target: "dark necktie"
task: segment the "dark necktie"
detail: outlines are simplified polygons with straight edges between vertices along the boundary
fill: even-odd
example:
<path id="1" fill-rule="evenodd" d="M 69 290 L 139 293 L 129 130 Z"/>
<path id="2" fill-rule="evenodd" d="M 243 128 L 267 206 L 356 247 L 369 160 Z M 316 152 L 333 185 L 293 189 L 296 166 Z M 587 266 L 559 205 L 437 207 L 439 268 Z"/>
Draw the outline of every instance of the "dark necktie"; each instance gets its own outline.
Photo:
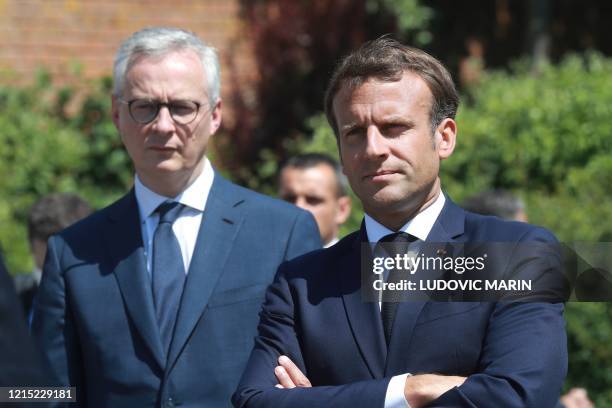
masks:
<path id="1" fill-rule="evenodd" d="M 399 232 L 387 235 L 380 240 L 379 243 L 387 244 L 383 248 L 388 254 L 388 256 L 394 258 L 396 254 L 402 255 L 407 253 L 409 245 L 413 242 L 417 240 L 417 238 L 409 234 L 403 232 Z M 400 296 L 392 296 L 398 294 L 392 293 L 383 294 L 383 299 L 381 305 L 381 315 L 386 342 L 389 345 L 394 320 Z M 389 272 L 387 282 L 391 282 L 396 283 L 401 281 L 402 275 L 405 271 L 392 268 Z"/>
<path id="2" fill-rule="evenodd" d="M 164 202 L 156 210 L 160 216 L 159 223 L 155 231 L 153 242 L 152 274 L 154 303 L 163 347 L 167 354 L 172 337 L 185 279 L 185 270 L 180 245 L 171 227 L 185 206 L 176 202 Z"/>

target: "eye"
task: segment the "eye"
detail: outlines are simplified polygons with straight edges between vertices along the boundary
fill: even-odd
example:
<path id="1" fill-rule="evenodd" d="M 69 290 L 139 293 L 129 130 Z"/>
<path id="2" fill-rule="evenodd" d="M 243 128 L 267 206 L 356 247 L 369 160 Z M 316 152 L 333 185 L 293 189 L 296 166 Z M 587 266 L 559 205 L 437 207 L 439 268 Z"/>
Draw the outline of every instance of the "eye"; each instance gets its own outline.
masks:
<path id="1" fill-rule="evenodd" d="M 381 127 L 382 134 L 388 137 L 395 137 L 400 135 L 409 129 L 409 127 L 403 124 L 388 124 Z"/>
<path id="2" fill-rule="evenodd" d="M 151 101 L 147 100 L 136 100 L 132 103 L 131 108 L 132 112 L 137 113 L 147 113 L 157 109 L 157 104 Z"/>
<path id="3" fill-rule="evenodd" d="M 348 129 L 343 135 L 345 139 L 356 139 L 365 134 L 365 132 L 364 128 L 360 127 L 355 127 Z"/>
<path id="4" fill-rule="evenodd" d="M 184 116 L 192 115 L 194 111 L 197 110 L 197 106 L 194 102 L 186 101 L 177 101 L 170 104 L 173 115 Z"/>
<path id="5" fill-rule="evenodd" d="M 309 205 L 313 206 L 321 204 L 324 200 L 322 198 L 314 196 L 306 196 L 306 201 Z"/>

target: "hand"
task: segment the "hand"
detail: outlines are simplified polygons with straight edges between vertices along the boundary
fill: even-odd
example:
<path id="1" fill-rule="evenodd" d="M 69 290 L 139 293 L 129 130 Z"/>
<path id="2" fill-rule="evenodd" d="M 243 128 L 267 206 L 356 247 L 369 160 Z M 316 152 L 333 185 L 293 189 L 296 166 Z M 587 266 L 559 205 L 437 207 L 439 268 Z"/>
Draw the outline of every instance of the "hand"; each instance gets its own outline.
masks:
<path id="1" fill-rule="evenodd" d="M 412 408 L 420 408 L 430 403 L 452 388 L 459 386 L 466 380 L 466 377 L 454 376 L 446 376 L 430 374 L 424 374 L 422 375 L 408 376 L 405 383 L 404 396 Z"/>
<path id="2" fill-rule="evenodd" d="M 593 408 L 594 404 L 592 402 L 588 397 L 587 392 L 584 388 L 573 388 L 568 391 L 568 393 L 561 396 L 560 401 L 566 408 Z"/>
<path id="3" fill-rule="evenodd" d="M 280 383 L 275 386 L 278 388 L 286 388 L 288 389 L 298 387 L 312 387 L 311 383 L 305 375 L 301 371 L 288 357 L 283 355 L 279 357 L 278 361 L 279 365 L 275 368 L 274 373 Z"/>

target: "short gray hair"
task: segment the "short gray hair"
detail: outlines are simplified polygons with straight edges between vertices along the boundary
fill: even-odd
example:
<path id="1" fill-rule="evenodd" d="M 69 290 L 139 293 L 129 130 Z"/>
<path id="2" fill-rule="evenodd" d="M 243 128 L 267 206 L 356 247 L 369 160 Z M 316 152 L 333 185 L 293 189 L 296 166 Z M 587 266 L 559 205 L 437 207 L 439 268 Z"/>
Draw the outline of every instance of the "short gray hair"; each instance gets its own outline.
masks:
<path id="1" fill-rule="evenodd" d="M 211 105 L 216 103 L 220 95 L 220 69 L 216 50 L 206 44 L 193 33 L 182 29 L 163 27 L 150 27 L 134 33 L 122 43 L 115 57 L 113 69 L 113 94 L 119 96 L 123 90 L 126 73 L 138 56 L 161 56 L 175 51 L 186 50 L 192 50 L 198 55 L 202 63 L 208 87 L 208 94 Z"/>

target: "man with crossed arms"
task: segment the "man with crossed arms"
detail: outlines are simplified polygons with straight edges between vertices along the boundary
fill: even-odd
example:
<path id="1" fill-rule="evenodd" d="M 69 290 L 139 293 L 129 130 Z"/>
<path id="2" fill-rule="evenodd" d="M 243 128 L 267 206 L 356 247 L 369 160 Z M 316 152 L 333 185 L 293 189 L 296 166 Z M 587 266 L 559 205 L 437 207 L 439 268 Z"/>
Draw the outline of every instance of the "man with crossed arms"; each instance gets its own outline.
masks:
<path id="1" fill-rule="evenodd" d="M 343 169 L 366 214 L 360 230 L 346 237 L 331 248 L 312 252 L 282 265 L 266 296 L 253 352 L 233 399 L 235 407 L 424 407 L 550 407 L 556 404 L 566 371 L 567 355 L 562 303 L 430 302 L 399 302 L 390 320 L 380 315 L 389 316 L 385 303 L 363 302 L 361 290 L 361 249 L 377 242 L 402 237 L 410 240 L 451 243 L 482 242 L 550 243 L 556 240 L 546 229 L 465 212 L 442 193 L 439 175 L 440 162 L 452 155 L 458 129 L 454 119 L 459 99 L 450 75 L 438 60 L 423 52 L 384 37 L 368 43 L 342 60 L 332 76 L 326 95 L 325 107 L 328 120 L 336 135 Z M 557 270 L 544 256 L 511 260 L 536 271 Z"/>

